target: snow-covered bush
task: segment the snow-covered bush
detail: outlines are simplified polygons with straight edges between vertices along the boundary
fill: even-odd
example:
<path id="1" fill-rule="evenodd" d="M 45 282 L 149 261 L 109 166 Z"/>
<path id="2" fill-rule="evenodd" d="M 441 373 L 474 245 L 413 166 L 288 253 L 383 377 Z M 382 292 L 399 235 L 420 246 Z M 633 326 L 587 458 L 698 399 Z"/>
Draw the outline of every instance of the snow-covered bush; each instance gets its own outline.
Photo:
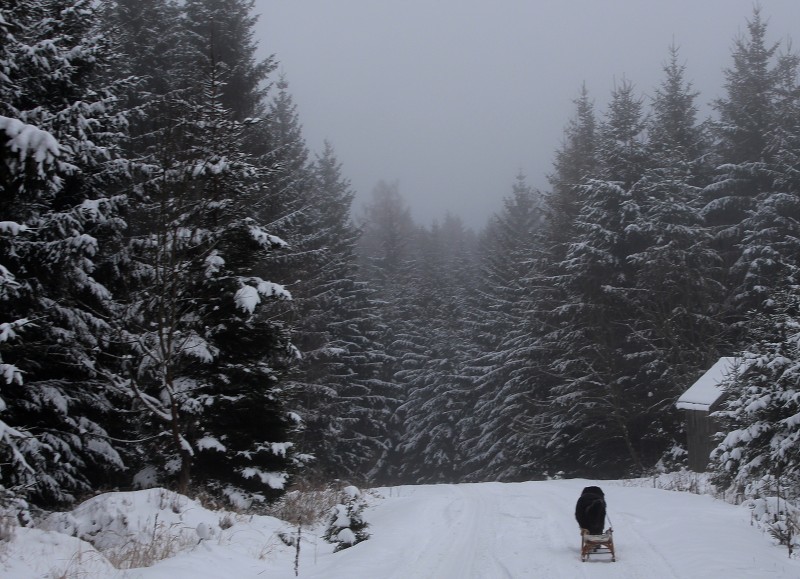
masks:
<path id="1" fill-rule="evenodd" d="M 766 476 L 761 479 L 750 484 L 745 490 L 745 494 L 748 498 L 745 503 L 751 510 L 751 518 L 753 523 L 770 535 L 777 544 L 787 546 L 790 558 L 800 549 L 800 501 L 785 498 L 789 489 L 773 476 Z"/>
<path id="2" fill-rule="evenodd" d="M 341 502 L 331 509 L 329 523 L 325 533 L 323 536 L 325 540 L 336 545 L 334 552 L 342 550 L 368 539 L 370 535 L 366 531 L 368 524 L 363 518 L 363 512 L 367 505 L 360 490 L 353 486 L 347 486 L 342 491 Z"/>

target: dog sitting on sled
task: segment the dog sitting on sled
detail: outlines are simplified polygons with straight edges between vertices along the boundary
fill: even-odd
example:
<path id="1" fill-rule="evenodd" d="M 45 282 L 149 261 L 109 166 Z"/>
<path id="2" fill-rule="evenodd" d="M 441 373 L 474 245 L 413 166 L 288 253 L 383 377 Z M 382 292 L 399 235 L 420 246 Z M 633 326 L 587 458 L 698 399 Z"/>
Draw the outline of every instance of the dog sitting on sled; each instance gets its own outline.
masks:
<path id="1" fill-rule="evenodd" d="M 610 526 L 604 532 L 604 527 L 606 516 L 606 504 L 603 491 L 598 486 L 590 486 L 584 488 L 576 504 L 575 517 L 580 527 L 582 540 L 581 549 L 581 560 L 586 561 L 591 554 L 604 553 L 610 553 L 612 561 L 616 561 L 613 539 L 613 530 Z"/>

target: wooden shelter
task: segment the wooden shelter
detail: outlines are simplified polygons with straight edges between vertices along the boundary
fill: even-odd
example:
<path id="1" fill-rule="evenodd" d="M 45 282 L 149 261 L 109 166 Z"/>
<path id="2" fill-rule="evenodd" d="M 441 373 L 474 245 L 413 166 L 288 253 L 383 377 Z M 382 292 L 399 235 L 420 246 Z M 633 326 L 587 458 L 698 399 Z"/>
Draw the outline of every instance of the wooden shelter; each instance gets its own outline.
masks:
<path id="1" fill-rule="evenodd" d="M 681 395 L 676 404 L 677 408 L 684 410 L 686 419 L 688 454 L 688 465 L 691 470 L 697 472 L 705 472 L 709 461 L 709 456 L 715 445 L 713 437 L 718 430 L 718 423 L 710 414 L 717 410 L 726 397 L 722 384 L 742 371 L 742 359 L 735 357 L 722 357 L 688 389 Z"/>

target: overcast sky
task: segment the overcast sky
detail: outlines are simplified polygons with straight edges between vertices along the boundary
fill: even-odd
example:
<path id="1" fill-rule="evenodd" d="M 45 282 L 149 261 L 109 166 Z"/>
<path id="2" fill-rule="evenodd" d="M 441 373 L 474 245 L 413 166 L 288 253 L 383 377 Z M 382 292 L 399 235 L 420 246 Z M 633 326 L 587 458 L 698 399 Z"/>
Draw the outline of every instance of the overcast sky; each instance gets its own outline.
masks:
<path id="1" fill-rule="evenodd" d="M 289 83 L 311 151 L 320 152 L 325 138 L 332 143 L 357 196 L 357 211 L 379 180 L 396 181 L 417 222 L 427 224 L 451 211 L 477 230 L 500 208 L 520 170 L 534 187 L 546 190 L 554 152 L 574 111 L 573 101 L 584 81 L 601 114 L 615 81 L 627 78 L 647 98 L 660 81 L 669 46 L 675 41 L 703 107 L 722 94 L 723 68 L 728 67 L 733 39 L 745 30 L 754 5 L 753 0 L 256 0 L 257 36 L 262 56 L 274 54 Z M 770 40 L 784 42 L 800 35 L 800 0 L 759 0 L 763 15 L 769 19 Z"/>

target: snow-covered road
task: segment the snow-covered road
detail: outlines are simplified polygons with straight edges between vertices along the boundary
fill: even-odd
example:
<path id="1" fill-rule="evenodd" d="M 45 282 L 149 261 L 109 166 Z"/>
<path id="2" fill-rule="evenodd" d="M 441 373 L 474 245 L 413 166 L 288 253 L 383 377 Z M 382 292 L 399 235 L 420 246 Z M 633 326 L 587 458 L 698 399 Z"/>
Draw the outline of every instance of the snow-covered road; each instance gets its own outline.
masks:
<path id="1" fill-rule="evenodd" d="M 299 578 L 306 579 L 800 579 L 800 559 L 788 559 L 786 548 L 774 545 L 766 534 L 750 524 L 748 509 L 701 495 L 648 488 L 621 481 L 558 480 L 538 482 L 408 486 L 378 489 L 363 517 L 370 523 L 371 539 L 335 554 L 330 545 L 306 531 L 299 559 Z M 289 525 L 271 517 L 237 516 L 232 526 L 219 524 L 226 515 L 208 510 L 184 497 L 175 499 L 166 491 L 155 489 L 133 493 L 111 493 L 93 498 L 66 515 L 64 533 L 34 529 L 16 529 L 10 542 L 0 541 L 0 576 L 11 579 L 38 577 L 79 577 L 83 579 L 261 579 L 295 579 L 295 551 L 278 540 L 278 532 L 293 532 Z M 155 537 L 156 522 L 181 535 L 178 552 L 145 568 L 115 570 L 103 554 L 68 534 L 71 527 L 93 528 L 102 523 L 111 534 L 107 539 L 130 543 L 126 536 L 116 533 L 124 528 Z M 573 517 L 574 505 L 584 486 L 599 484 L 606 494 L 617 553 L 617 563 L 605 554 L 580 562 L 580 533 Z M 207 530 L 199 540 L 199 528 Z"/>
<path id="2" fill-rule="evenodd" d="M 606 494 L 617 551 L 617 562 L 602 554 L 582 563 L 579 556 L 580 536 L 573 516 L 574 504 L 583 487 L 595 482 L 570 480 L 508 484 L 495 483 L 401 487 L 382 490 L 384 497 L 367 515 L 374 536 L 368 541 L 318 563 L 316 568 L 305 566 L 300 576 L 312 579 L 501 579 L 545 578 L 684 579 L 755 579 L 800 577 L 800 560 L 789 560 L 785 549 L 772 546 L 766 536 L 748 524 L 747 511 L 706 496 L 599 482 Z"/>

